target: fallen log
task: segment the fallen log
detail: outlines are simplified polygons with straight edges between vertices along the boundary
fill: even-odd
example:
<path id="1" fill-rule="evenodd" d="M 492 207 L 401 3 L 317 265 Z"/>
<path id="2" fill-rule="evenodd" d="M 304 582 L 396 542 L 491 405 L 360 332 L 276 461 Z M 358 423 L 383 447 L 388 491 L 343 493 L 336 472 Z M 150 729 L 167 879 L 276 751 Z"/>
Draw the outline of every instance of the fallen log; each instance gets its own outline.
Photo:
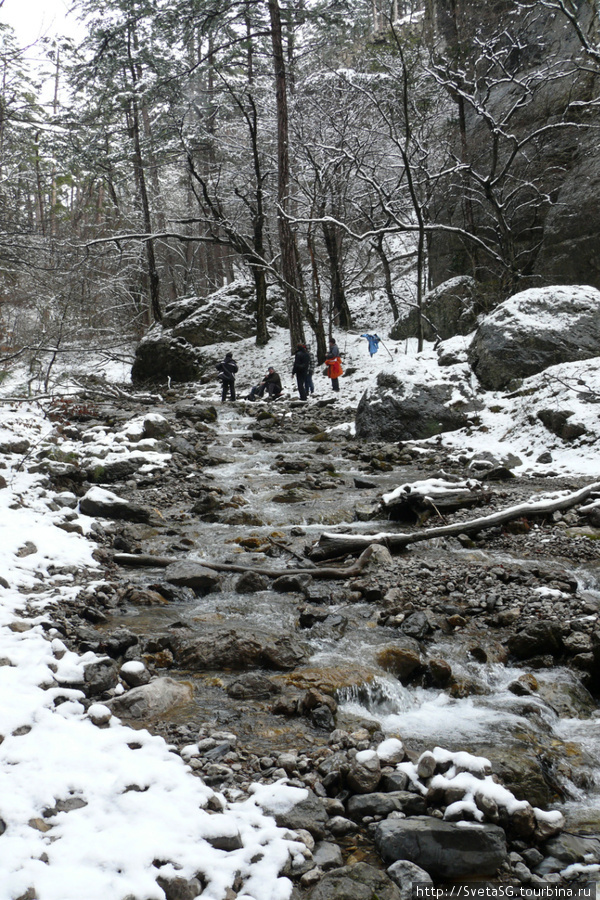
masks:
<path id="1" fill-rule="evenodd" d="M 478 481 L 451 482 L 440 478 L 436 478 L 404 485 L 384 495 L 381 500 L 381 506 L 391 520 L 422 525 L 427 514 L 433 511 L 443 520 L 446 513 L 477 505 L 482 505 L 491 498 L 491 490 L 484 491 Z"/>
<path id="2" fill-rule="evenodd" d="M 455 536 L 459 534 L 474 534 L 519 518 L 547 515 L 557 511 L 571 508 L 588 499 L 591 495 L 600 490 L 600 482 L 596 482 L 578 491 L 556 499 L 521 504 L 507 508 L 493 514 L 468 521 L 407 533 L 396 533 L 384 532 L 368 535 L 360 535 L 345 533 L 323 533 L 309 554 L 309 558 L 315 562 L 346 555 L 355 555 L 363 552 L 366 547 L 376 544 L 382 544 L 391 552 L 398 552 L 404 549 L 410 544 L 440 537 Z"/>
<path id="3" fill-rule="evenodd" d="M 354 564 L 344 567 L 318 567 L 313 565 L 304 567 L 275 569 L 263 567 L 247 566 L 206 561 L 202 559 L 192 560 L 203 567 L 220 572 L 245 573 L 249 571 L 268 577 L 274 580 L 282 576 L 298 576 L 309 575 L 317 579 L 344 579 L 357 576 L 364 570 L 373 552 L 373 546 L 363 546 L 361 554 Z M 115 563 L 122 566 L 143 567 L 154 567 L 165 568 L 174 563 L 181 562 L 181 558 L 156 556 L 149 554 L 139 554 L 115 553 L 113 559 Z"/>

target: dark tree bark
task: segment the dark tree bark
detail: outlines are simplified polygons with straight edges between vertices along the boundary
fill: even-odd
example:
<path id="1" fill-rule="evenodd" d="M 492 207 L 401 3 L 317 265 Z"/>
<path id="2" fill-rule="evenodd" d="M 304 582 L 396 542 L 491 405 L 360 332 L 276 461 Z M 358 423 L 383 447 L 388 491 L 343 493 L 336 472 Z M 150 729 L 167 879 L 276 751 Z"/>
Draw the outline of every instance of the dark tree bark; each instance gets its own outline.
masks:
<path id="1" fill-rule="evenodd" d="M 305 340 L 303 321 L 303 295 L 298 252 L 295 235 L 288 220 L 290 180 L 289 147 L 289 130 L 286 71 L 283 48 L 281 16 L 278 0 L 268 0 L 271 29 L 271 38 L 275 78 L 277 117 L 278 196 L 278 229 L 281 257 L 281 265 L 289 323 L 291 349 L 295 350 L 296 344 Z"/>

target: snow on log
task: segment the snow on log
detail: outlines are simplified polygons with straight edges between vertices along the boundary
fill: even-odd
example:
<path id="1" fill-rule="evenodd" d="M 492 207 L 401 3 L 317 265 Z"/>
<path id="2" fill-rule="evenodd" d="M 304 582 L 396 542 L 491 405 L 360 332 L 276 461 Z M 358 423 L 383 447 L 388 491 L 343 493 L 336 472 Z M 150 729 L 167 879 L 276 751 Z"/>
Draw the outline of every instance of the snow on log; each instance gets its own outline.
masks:
<path id="1" fill-rule="evenodd" d="M 438 478 L 433 478 L 402 485 L 391 492 L 383 495 L 381 499 L 381 506 L 389 515 L 390 519 L 398 521 L 419 522 L 425 514 L 432 512 L 442 515 L 447 512 L 479 505 L 489 500 L 492 492 L 483 490 L 480 482 L 472 480 L 453 482 Z"/>
<path id="2" fill-rule="evenodd" d="M 348 533 L 323 533 L 309 554 L 309 558 L 316 561 L 347 555 L 355 555 L 361 553 L 370 544 L 383 544 L 392 552 L 401 550 L 410 544 L 439 537 L 455 536 L 459 534 L 473 534 L 522 517 L 544 516 L 560 510 L 568 509 L 585 501 L 600 489 L 600 483 L 596 482 L 573 493 L 563 493 L 559 496 L 543 500 L 519 504 L 489 515 L 468 521 L 407 533 L 382 532 L 370 535 L 360 535 Z"/>

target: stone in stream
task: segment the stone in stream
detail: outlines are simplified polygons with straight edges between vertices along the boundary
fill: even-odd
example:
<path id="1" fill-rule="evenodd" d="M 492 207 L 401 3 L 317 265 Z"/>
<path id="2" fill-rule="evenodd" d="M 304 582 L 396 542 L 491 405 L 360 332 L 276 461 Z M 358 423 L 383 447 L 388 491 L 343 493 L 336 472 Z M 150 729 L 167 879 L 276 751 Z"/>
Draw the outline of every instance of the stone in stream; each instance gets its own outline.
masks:
<path id="1" fill-rule="evenodd" d="M 164 577 L 166 581 L 175 585 L 192 588 L 197 594 L 204 595 L 220 589 L 222 581 L 221 575 L 203 565 L 199 562 L 182 560 L 171 564 L 166 568 Z"/>
<path id="2" fill-rule="evenodd" d="M 375 845 L 383 860 L 389 864 L 399 860 L 408 860 L 421 866 L 434 878 L 460 878 L 470 876 L 492 876 L 508 858 L 505 832 L 497 825 L 464 824 L 460 825 L 446 822 L 433 817 L 421 816 L 413 818 L 384 820 L 375 827 L 374 837 Z"/>
<path id="3" fill-rule="evenodd" d="M 562 649 L 561 627 L 558 623 L 548 622 L 536 622 L 510 637 L 507 644 L 509 652 L 519 660 L 529 659 L 535 656 L 547 654 L 558 655 Z"/>
<path id="4" fill-rule="evenodd" d="M 236 670 L 252 669 L 258 667 L 282 670 L 293 669 L 306 660 L 305 650 L 291 636 L 256 629 L 252 630 L 239 628 L 220 629 L 215 627 L 205 629 L 202 635 L 176 646 L 175 651 L 178 664 L 195 671 L 214 670 L 226 668 Z"/>

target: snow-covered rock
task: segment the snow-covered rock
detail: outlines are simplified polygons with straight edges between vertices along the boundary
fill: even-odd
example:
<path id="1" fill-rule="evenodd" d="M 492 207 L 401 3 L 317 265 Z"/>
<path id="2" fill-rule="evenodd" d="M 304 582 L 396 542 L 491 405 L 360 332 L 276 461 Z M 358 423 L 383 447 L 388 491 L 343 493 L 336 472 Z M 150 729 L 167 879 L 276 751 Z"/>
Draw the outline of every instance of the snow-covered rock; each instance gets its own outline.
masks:
<path id="1" fill-rule="evenodd" d="M 469 350 L 469 361 L 482 386 L 491 390 L 505 389 L 513 379 L 529 377 L 559 363 L 588 359 L 598 356 L 600 344 L 600 290 L 585 286 L 553 286 L 520 292 L 504 302 L 483 320 L 476 331 Z"/>

